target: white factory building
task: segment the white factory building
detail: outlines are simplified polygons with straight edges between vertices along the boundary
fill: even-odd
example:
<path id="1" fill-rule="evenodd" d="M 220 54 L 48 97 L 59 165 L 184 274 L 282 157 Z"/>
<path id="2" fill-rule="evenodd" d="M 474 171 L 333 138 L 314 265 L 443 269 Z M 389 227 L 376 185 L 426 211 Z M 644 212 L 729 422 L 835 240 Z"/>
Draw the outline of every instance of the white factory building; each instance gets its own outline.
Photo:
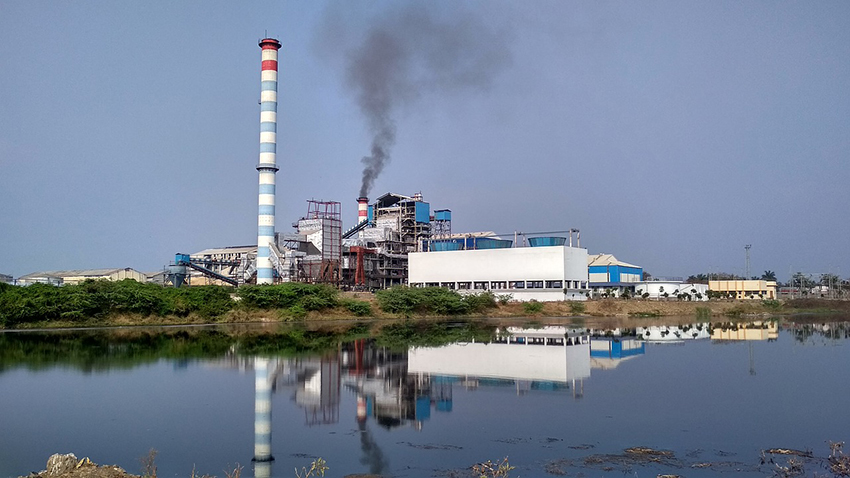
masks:
<path id="1" fill-rule="evenodd" d="M 460 250 L 437 250 L 433 243 L 427 252 L 409 252 L 409 286 L 414 287 L 444 287 L 462 292 L 481 292 L 489 290 L 497 294 L 510 294 L 514 300 L 525 301 L 533 300 L 542 301 L 586 300 L 588 281 L 588 254 L 586 249 L 565 244 L 562 238 L 536 238 L 540 241 L 529 241 L 532 245 L 520 247 L 509 247 L 513 241 L 491 239 L 487 241 L 478 240 L 472 245 L 467 241 L 442 243 Z"/>

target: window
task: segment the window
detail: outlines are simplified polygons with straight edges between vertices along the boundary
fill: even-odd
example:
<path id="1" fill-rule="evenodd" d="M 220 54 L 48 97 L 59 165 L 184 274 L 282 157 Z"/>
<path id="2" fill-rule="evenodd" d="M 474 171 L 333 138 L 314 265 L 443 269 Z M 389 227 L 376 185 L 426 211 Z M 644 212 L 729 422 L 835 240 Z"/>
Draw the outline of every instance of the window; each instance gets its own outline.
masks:
<path id="1" fill-rule="evenodd" d="M 510 288 L 515 289 L 524 289 L 525 287 L 525 282 L 523 281 L 510 281 L 509 284 Z"/>
<path id="2" fill-rule="evenodd" d="M 443 282 L 442 284 L 441 282 L 441 287 L 453 290 L 455 289 L 455 283 L 453 282 Z"/>
<path id="3" fill-rule="evenodd" d="M 551 288 L 559 289 L 563 288 L 563 281 L 558 280 L 556 281 L 546 281 L 546 288 L 553 289 Z"/>
<path id="4" fill-rule="evenodd" d="M 542 281 L 527 281 L 527 287 L 530 288 L 543 288 L 544 286 L 544 282 Z"/>
<path id="5" fill-rule="evenodd" d="M 488 282 L 474 282 L 474 289 L 479 290 L 487 290 L 488 286 Z"/>
<path id="6" fill-rule="evenodd" d="M 458 289 L 465 290 L 467 290 L 471 288 L 471 283 L 469 282 L 458 282 Z"/>
<path id="7" fill-rule="evenodd" d="M 435 282 L 429 282 L 424 285 L 427 287 L 439 287 L 439 283 Z"/>
<path id="8" fill-rule="evenodd" d="M 507 287 L 507 282 L 503 281 L 494 281 L 492 282 L 491 283 L 491 289 L 506 289 Z"/>

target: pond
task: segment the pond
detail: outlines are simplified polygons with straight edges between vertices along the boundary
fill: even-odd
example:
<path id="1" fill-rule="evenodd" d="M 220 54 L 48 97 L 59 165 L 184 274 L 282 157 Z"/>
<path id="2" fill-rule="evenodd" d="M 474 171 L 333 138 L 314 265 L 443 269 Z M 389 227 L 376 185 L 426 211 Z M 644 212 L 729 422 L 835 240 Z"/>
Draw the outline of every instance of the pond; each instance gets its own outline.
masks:
<path id="1" fill-rule="evenodd" d="M 254 326 L 13 332 L 0 333 L 0 478 L 15 477 L 43 469 L 49 454 L 69 452 L 140 474 L 143 459 L 153 448 L 159 476 L 219 475 L 243 465 L 242 476 L 296 476 L 294 471 L 321 456 L 329 464 L 328 477 L 367 472 L 397 477 L 471 476 L 470 467 L 478 462 L 509 460 L 515 476 L 653 476 L 664 473 L 698 476 L 769 476 L 790 459 L 803 461 L 809 474 L 824 473 L 830 442 L 850 441 L 850 417 L 845 408 L 850 389 L 850 323 L 831 319 L 694 323 L 694 318 L 636 320 L 610 328 L 565 320 L 402 323 L 340 323 L 305 326 Z M 812 453 L 811 457 L 762 453 L 773 447 Z"/>

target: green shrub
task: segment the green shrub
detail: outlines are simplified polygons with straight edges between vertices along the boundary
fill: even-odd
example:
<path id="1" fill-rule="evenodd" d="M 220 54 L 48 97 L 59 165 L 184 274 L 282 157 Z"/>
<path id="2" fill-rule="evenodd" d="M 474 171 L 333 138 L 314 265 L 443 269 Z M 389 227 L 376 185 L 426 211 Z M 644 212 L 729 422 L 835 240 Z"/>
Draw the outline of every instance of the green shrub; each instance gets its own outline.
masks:
<path id="1" fill-rule="evenodd" d="M 513 298 L 512 294 L 499 294 L 501 295 L 496 295 L 496 299 L 500 305 L 505 305 L 509 303 Z"/>
<path id="2" fill-rule="evenodd" d="M 240 306 L 248 310 L 262 310 L 287 309 L 299 304 L 304 310 L 320 310 L 335 307 L 337 303 L 336 295 L 337 291 L 330 286 L 319 284 L 309 284 L 291 282 L 277 285 L 247 285 L 237 289 L 237 295 L 240 299 Z"/>
<path id="3" fill-rule="evenodd" d="M 463 300 L 468 306 L 470 312 L 481 312 L 488 309 L 496 307 L 496 297 L 491 291 L 486 291 L 478 294 L 470 294 L 463 296 Z"/>
<path id="4" fill-rule="evenodd" d="M 350 299 L 345 301 L 341 304 L 349 311 L 357 316 L 368 316 L 372 314 L 371 304 L 367 301 L 363 301 L 359 300 Z"/>
<path id="5" fill-rule="evenodd" d="M 583 302 L 572 301 L 574 302 L 570 302 L 570 312 L 574 314 L 581 314 L 585 312 L 586 310 L 586 304 Z"/>
<path id="6" fill-rule="evenodd" d="M 409 315 L 415 312 L 417 313 L 443 315 L 461 315 L 473 312 L 479 312 L 496 306 L 496 297 L 489 291 L 476 294 L 470 294 L 462 295 L 455 291 L 438 287 L 414 288 L 399 286 L 390 289 L 378 291 L 376 297 L 380 308 L 385 312 Z"/>
<path id="7" fill-rule="evenodd" d="M 536 314 L 542 312 L 544 304 L 533 299 L 529 301 L 524 303 L 523 304 L 523 311 L 527 314 Z"/>
<path id="8" fill-rule="evenodd" d="M 402 286 L 397 286 L 392 288 L 378 291 L 376 293 L 376 298 L 381 309 L 386 312 L 393 313 L 409 314 L 416 310 L 422 302 L 423 297 L 421 293 L 417 293 L 417 289 L 410 288 Z"/>
<path id="9" fill-rule="evenodd" d="M 295 304 L 289 308 L 287 312 L 291 318 L 297 319 L 301 319 L 305 318 L 307 314 L 307 310 L 303 306 L 299 304 Z"/>
<path id="10" fill-rule="evenodd" d="M 765 308 L 772 310 L 779 310 L 782 306 L 781 302 L 777 300 L 763 300 L 762 303 Z"/>

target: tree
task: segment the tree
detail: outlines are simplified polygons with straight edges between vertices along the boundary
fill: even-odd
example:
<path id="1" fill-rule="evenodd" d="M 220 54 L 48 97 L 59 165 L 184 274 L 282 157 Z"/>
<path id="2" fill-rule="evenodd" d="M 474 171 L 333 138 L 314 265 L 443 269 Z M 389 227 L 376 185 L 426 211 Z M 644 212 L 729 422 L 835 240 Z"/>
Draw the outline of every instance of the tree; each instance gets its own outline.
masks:
<path id="1" fill-rule="evenodd" d="M 817 284 L 812 280 L 810 275 L 804 274 L 801 272 L 797 272 L 792 275 L 791 282 L 791 287 L 799 287 L 803 289 L 809 289 L 813 288 Z"/>
<path id="2" fill-rule="evenodd" d="M 708 275 L 703 273 L 698 274 L 689 276 L 686 281 L 686 283 L 695 284 L 708 284 L 709 279 Z"/>
<path id="3" fill-rule="evenodd" d="M 770 270 L 765 270 L 761 277 L 761 280 L 770 281 L 776 281 L 776 274 L 775 272 Z"/>
<path id="4" fill-rule="evenodd" d="M 646 271 L 643 271 L 642 275 L 642 279 L 643 281 L 647 281 L 651 280 L 652 276 L 651 274 Z"/>

